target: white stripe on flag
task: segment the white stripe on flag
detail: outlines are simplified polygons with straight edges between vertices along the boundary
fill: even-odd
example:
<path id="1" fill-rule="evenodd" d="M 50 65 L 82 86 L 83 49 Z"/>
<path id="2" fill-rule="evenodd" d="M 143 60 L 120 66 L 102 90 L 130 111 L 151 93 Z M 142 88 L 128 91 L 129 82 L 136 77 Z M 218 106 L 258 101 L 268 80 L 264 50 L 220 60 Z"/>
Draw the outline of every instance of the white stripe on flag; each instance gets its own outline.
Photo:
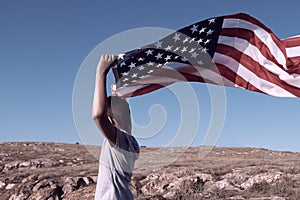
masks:
<path id="1" fill-rule="evenodd" d="M 296 57 L 300 56 L 300 46 L 298 46 L 294 47 L 286 48 L 287 56 L 287 57 L 292 58 L 292 57 Z"/>

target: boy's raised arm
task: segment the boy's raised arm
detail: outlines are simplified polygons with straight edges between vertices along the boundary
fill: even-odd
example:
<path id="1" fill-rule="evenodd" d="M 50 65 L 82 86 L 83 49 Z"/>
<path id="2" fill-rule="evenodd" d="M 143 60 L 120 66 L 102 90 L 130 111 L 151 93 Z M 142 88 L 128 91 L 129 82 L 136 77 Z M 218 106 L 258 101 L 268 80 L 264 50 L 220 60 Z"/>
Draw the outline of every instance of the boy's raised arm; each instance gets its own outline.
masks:
<path id="1" fill-rule="evenodd" d="M 112 124 L 107 115 L 107 102 L 106 81 L 106 76 L 109 70 L 110 65 L 115 59 L 114 55 L 102 55 L 98 64 L 96 74 L 95 85 L 94 96 L 92 112 L 92 117 L 100 131 L 102 132 L 104 136 L 114 144 L 116 144 L 116 129 Z"/>

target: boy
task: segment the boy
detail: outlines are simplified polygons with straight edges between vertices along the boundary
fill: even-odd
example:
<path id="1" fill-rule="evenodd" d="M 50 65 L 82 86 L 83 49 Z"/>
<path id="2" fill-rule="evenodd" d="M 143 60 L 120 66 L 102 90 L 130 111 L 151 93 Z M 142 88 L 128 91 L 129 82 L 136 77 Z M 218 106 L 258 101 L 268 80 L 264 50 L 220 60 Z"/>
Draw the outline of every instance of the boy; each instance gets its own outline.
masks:
<path id="1" fill-rule="evenodd" d="M 138 157 L 139 153 L 139 145 L 133 136 L 131 136 L 131 122 L 129 106 L 127 101 L 116 96 L 107 97 L 106 88 L 106 76 L 109 70 L 110 64 L 114 61 L 115 57 L 112 55 L 102 55 L 97 67 L 92 115 L 94 121 L 99 129 L 105 137 L 102 147 L 99 165 L 99 171 L 96 189 L 95 200 L 130 200 L 134 198 L 129 188 L 129 183 L 131 180 L 134 164 Z"/>

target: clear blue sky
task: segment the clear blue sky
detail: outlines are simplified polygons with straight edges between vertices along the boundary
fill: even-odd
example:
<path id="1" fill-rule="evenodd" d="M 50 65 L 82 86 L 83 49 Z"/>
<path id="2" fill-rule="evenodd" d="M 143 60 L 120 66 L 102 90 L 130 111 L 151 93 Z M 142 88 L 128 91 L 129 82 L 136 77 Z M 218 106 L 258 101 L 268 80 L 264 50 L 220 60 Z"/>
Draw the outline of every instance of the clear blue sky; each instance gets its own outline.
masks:
<path id="1" fill-rule="evenodd" d="M 72 97 L 73 87 L 78 70 L 91 51 L 107 38 L 127 30 L 144 27 L 161 27 L 175 30 L 190 24 L 210 17 L 241 12 L 245 12 L 257 18 L 272 30 L 279 38 L 283 38 L 300 34 L 299 22 L 300 16 L 298 1 L 240 1 L 235 0 L 219 1 L 204 1 L 200 0 L 190 1 L 139 1 L 135 0 L 127 1 L 80 1 L 76 0 L 62 1 L 55 0 L 43 1 L 32 0 L 20 1 L 1 1 L 0 8 L 0 141 L 46 141 L 74 143 L 79 142 L 86 143 L 81 139 L 84 134 L 81 130 L 77 131 L 73 118 L 72 107 Z M 300 125 L 299 121 L 300 105 L 300 99 L 278 98 L 239 89 L 226 88 L 226 118 L 220 137 L 217 142 L 217 146 L 261 147 L 278 150 L 300 151 Z M 137 124 L 144 125 L 149 124 L 148 111 L 150 105 L 158 103 L 164 105 L 167 115 L 167 124 L 156 137 L 138 139 L 141 145 L 154 146 L 166 146 L 172 137 L 179 121 L 179 111 L 173 111 L 176 106 L 176 102 L 167 91 L 162 90 L 148 95 L 131 100 L 133 119 Z M 199 101 L 200 117 L 199 131 L 192 145 L 201 145 L 210 120 L 210 98 L 206 87 L 200 84 L 192 85 Z M 89 143 L 102 144 L 93 140 Z M 111 53 L 108 48 L 104 52 Z M 88 93 L 89 99 L 92 89 Z M 155 113 L 161 116 L 162 113 Z"/>

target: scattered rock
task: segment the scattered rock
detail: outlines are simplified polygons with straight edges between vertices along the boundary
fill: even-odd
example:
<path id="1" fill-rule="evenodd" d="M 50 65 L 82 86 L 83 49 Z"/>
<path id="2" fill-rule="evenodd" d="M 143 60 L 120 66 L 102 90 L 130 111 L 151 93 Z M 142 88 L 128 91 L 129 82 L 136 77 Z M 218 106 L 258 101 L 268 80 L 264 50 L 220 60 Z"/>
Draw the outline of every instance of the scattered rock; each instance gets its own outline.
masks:
<path id="1" fill-rule="evenodd" d="M 21 161 L 13 161 L 11 162 L 10 162 L 4 165 L 4 167 L 3 171 L 5 172 L 10 170 L 17 169 Z"/>
<path id="2" fill-rule="evenodd" d="M 4 188 L 6 184 L 4 182 L 0 181 L 0 189 Z"/>
<path id="3" fill-rule="evenodd" d="M 38 175 L 34 174 L 32 175 L 31 175 L 27 177 L 22 180 L 22 183 L 25 183 L 31 181 L 36 181 L 38 179 Z"/>
<path id="4" fill-rule="evenodd" d="M 28 168 L 31 164 L 31 163 L 27 161 L 28 162 L 23 162 L 19 163 L 19 167 L 22 168 Z"/>
<path id="5" fill-rule="evenodd" d="M 300 185 L 300 153 L 284 152 L 275 152 L 264 149 L 242 148 L 214 148 L 205 158 L 199 158 L 199 147 L 190 148 L 185 151 L 173 147 L 162 149 L 171 156 L 179 153 L 183 155 L 175 162 L 152 171 L 147 170 L 149 163 L 136 171 L 130 186 L 136 200 L 156 199 L 160 200 L 183 199 L 233 199 L 237 200 L 254 199 L 300 199 L 299 189 Z M 50 143 L 30 143 L 0 143 L 0 153 L 3 157 L 0 162 L 0 186 L 1 200 L 83 200 L 93 200 L 96 186 L 98 170 L 98 161 L 93 155 L 89 154 L 83 145 Z M 159 156 L 155 154 L 151 162 L 163 162 Z M 143 147 L 142 151 L 149 152 L 156 149 Z M 95 152 L 100 151 L 99 147 L 93 147 Z"/>
<path id="6" fill-rule="evenodd" d="M 251 187 L 255 184 L 259 184 L 260 183 L 265 182 L 269 184 L 274 184 L 279 181 L 282 174 L 281 172 L 273 172 L 275 173 L 269 172 L 265 172 L 267 173 L 258 174 L 254 176 L 249 178 L 246 182 L 242 183 L 241 186 L 243 189 L 247 189 Z"/>
<path id="7" fill-rule="evenodd" d="M 13 187 L 17 184 L 12 183 L 8 184 L 5 188 L 5 189 L 9 190 L 13 188 Z"/>

